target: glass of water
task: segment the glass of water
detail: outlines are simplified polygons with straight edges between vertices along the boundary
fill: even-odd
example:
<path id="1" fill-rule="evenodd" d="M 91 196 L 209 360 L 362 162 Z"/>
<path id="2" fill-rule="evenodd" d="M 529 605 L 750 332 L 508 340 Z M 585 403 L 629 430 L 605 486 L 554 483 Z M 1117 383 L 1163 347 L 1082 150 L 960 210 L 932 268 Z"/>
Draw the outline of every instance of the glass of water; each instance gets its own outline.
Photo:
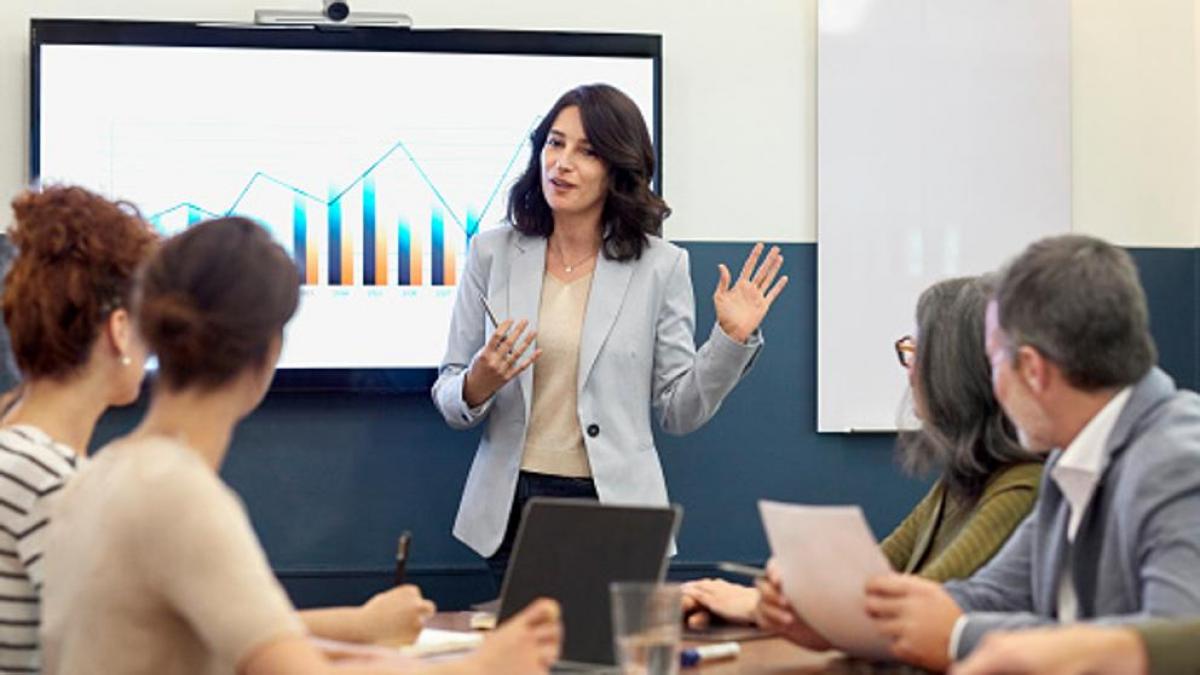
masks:
<path id="1" fill-rule="evenodd" d="M 619 663 L 625 675 L 677 675 L 679 668 L 682 619 L 682 598 L 680 585 L 676 583 L 615 582 L 610 585 L 614 640 Z"/>

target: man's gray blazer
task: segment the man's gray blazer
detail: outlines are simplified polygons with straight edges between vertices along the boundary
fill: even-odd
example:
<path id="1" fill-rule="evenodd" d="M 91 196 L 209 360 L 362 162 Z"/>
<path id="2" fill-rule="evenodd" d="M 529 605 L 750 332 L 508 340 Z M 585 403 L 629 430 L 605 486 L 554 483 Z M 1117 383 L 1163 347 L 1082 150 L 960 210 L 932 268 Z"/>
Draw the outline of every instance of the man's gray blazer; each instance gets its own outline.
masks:
<path id="1" fill-rule="evenodd" d="M 1200 395 L 1176 389 L 1172 379 L 1155 367 L 1136 384 L 1104 447 L 1108 462 L 1078 529 L 1072 552 L 1067 544 L 1068 503 L 1050 475 L 1062 452 L 1057 450 L 1049 457 L 1035 508 L 995 557 L 968 580 L 946 583 L 947 590 L 968 616 L 955 657 L 964 658 L 988 631 L 1055 624 L 1060 573 L 1069 560 L 1069 574 L 1078 599 L 1079 620 L 1121 623 L 1148 617 L 1200 616 Z"/>
<path id="2" fill-rule="evenodd" d="M 651 428 L 650 415 L 652 405 L 665 432 L 685 434 L 706 423 L 750 366 L 763 343 L 757 334 L 745 345 L 732 341 L 715 324 L 710 339 L 697 351 L 694 340 L 694 299 L 686 250 L 651 236 L 639 260 L 617 262 L 598 256 L 582 328 L 578 374 L 578 416 L 596 489 L 601 502 L 656 506 L 668 504 L 665 483 Z M 470 409 L 463 400 L 462 387 L 467 369 L 493 331 L 479 297 L 484 294 L 500 319 L 528 319 L 536 329 L 545 264 L 546 238 L 523 235 L 508 226 L 480 234 L 473 240 L 456 299 L 446 353 L 432 391 L 433 401 L 451 427 L 463 429 L 488 421 L 467 478 L 454 527 L 454 535 L 482 555 L 489 556 L 499 547 L 506 529 L 522 457 L 534 386 L 531 368 L 507 384 L 479 409 Z"/>

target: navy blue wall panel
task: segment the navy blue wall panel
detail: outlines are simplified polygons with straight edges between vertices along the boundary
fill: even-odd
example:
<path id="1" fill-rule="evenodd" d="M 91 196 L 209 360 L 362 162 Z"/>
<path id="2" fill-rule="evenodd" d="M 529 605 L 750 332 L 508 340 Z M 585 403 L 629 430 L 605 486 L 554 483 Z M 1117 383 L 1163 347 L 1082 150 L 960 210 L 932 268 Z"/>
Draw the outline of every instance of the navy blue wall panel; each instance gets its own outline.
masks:
<path id="1" fill-rule="evenodd" d="M 276 393 L 240 427 L 222 474 L 244 499 L 272 563 L 300 606 L 356 602 L 388 584 L 395 537 L 404 528 L 414 531 L 411 575 L 442 607 L 455 608 L 492 595 L 481 560 L 449 535 L 459 496 L 479 432 L 454 432 L 445 426 L 426 395 Z M 791 283 L 764 326 L 767 344 L 757 364 L 710 424 L 690 436 L 657 438 L 672 497 L 686 509 L 673 573 L 680 577 L 706 573 L 717 559 L 760 561 L 768 555 L 755 504 L 762 497 L 818 503 L 860 503 L 877 535 L 885 535 L 923 494 L 928 482 L 903 476 L 894 466 L 892 435 L 819 435 L 815 433 L 816 361 L 816 247 L 810 244 L 784 246 Z M 1163 365 L 1189 387 L 1197 383 L 1197 252 L 1190 250 L 1134 249 L 1148 293 Z M 698 310 L 698 337 L 706 336 L 714 320 L 710 297 L 719 261 L 737 270 L 748 247 L 737 243 L 689 243 Z M 135 407 L 106 414 L 96 437 L 97 444 L 132 427 L 142 410 Z M 891 349 L 892 336 L 880 336 L 879 349 Z"/>
<path id="2" fill-rule="evenodd" d="M 1129 252 L 1137 265 L 1150 310 L 1151 328 L 1159 353 L 1159 364 L 1175 378 L 1179 386 L 1195 390 L 1200 384 L 1200 334 L 1197 327 L 1200 320 L 1200 282 L 1197 272 L 1200 261 L 1200 251 L 1189 249 L 1131 248 Z"/>

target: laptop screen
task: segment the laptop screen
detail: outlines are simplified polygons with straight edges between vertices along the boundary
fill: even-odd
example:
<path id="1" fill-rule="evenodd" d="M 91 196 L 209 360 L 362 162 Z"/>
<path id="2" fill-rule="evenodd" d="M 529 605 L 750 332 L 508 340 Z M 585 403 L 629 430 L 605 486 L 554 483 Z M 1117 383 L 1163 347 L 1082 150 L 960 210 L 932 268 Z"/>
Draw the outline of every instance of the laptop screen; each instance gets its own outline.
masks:
<path id="1" fill-rule="evenodd" d="M 603 505 L 591 500 L 535 498 L 527 504 L 501 594 L 499 621 L 505 620 L 539 597 L 551 597 L 561 604 L 565 633 L 561 660 L 570 662 L 604 664 L 615 664 L 609 584 L 616 581 L 661 581 L 667 569 L 669 547 L 683 514 L 679 506 L 659 508 Z"/>

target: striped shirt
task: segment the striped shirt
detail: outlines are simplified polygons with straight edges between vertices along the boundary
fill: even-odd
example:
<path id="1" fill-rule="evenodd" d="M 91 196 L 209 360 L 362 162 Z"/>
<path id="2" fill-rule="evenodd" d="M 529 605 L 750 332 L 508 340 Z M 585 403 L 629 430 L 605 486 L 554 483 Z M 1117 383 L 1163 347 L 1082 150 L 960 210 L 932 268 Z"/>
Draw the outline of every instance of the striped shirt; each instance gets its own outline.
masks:
<path id="1" fill-rule="evenodd" d="M 41 669 L 38 636 L 42 579 L 42 552 L 48 530 L 50 509 L 61 489 L 83 460 L 71 448 L 55 442 L 37 427 L 22 425 L 0 428 L 0 673 L 37 673 Z"/>

